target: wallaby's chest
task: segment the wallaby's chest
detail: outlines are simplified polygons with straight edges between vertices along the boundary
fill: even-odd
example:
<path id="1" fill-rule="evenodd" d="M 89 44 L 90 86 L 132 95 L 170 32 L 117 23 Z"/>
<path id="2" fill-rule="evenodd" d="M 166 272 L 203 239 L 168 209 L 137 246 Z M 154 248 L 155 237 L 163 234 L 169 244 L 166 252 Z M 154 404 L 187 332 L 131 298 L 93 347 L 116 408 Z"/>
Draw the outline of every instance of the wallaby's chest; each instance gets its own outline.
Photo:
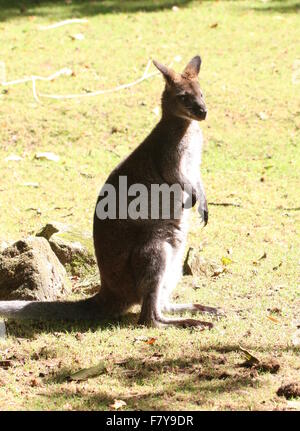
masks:
<path id="1" fill-rule="evenodd" d="M 201 129 L 196 121 L 193 121 L 190 125 L 180 143 L 180 146 L 182 150 L 180 153 L 179 164 L 179 170 L 181 175 L 192 183 L 196 182 L 199 175 L 199 166 L 201 162 L 202 142 L 203 141 Z"/>

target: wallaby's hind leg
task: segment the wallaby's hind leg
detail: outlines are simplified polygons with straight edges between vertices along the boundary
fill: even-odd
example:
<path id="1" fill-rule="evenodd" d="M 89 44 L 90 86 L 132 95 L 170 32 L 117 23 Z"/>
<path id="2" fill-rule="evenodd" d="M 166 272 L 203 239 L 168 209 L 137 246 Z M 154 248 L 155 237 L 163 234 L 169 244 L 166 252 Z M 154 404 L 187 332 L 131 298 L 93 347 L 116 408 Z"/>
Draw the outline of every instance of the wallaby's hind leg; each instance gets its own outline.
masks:
<path id="1" fill-rule="evenodd" d="M 172 262 L 172 255 L 170 252 L 170 245 L 166 244 L 162 247 L 161 243 L 156 243 L 139 250 L 136 257 L 137 269 L 137 278 L 138 288 L 141 292 L 143 299 L 139 323 L 144 325 L 158 327 L 168 326 L 185 327 L 196 327 L 209 328 L 213 327 L 213 323 L 192 319 L 175 319 L 167 318 L 162 315 L 163 302 L 165 284 L 169 267 Z"/>
<path id="2" fill-rule="evenodd" d="M 172 293 L 179 281 L 182 275 L 182 265 L 184 249 L 184 242 L 177 249 L 173 249 L 170 251 L 172 254 L 172 258 L 170 264 L 167 268 L 166 273 L 165 280 L 165 284 L 162 290 L 162 311 L 169 313 L 175 313 L 190 312 L 194 314 L 198 312 L 211 314 L 217 316 L 224 316 L 225 314 L 221 309 L 213 307 L 203 305 L 195 303 L 180 304 L 170 303 L 169 299 Z"/>

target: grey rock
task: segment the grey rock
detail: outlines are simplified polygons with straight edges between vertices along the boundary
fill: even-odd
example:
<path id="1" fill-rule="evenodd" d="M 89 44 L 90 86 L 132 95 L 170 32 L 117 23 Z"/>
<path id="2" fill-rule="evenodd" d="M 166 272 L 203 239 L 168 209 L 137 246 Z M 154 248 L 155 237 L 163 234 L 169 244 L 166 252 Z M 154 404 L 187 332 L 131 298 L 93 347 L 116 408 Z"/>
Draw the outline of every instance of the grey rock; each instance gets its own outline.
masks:
<path id="1" fill-rule="evenodd" d="M 70 271 L 72 275 L 81 275 L 86 272 L 88 272 L 90 268 L 96 264 L 93 249 L 93 243 L 91 235 L 85 232 L 81 232 L 69 226 L 56 222 L 48 223 L 48 224 L 38 232 L 37 236 L 43 236 L 48 240 L 51 247 L 61 263 Z"/>
<path id="2" fill-rule="evenodd" d="M 203 277 L 203 276 L 208 277 L 216 277 L 228 271 L 225 266 L 221 265 L 215 260 L 207 260 L 201 253 L 203 249 L 201 248 L 195 249 L 192 247 L 190 247 L 186 255 L 183 266 L 183 275 L 187 275 Z"/>
<path id="3" fill-rule="evenodd" d="M 6 248 L 0 255 L 0 300 L 14 300 L 18 299 L 29 300 L 56 300 L 69 292 L 69 283 L 66 276 L 66 271 L 57 258 L 46 239 L 35 237 L 31 237 L 21 240 Z"/>
<path id="4" fill-rule="evenodd" d="M 0 253 L 5 250 L 5 247 L 6 249 L 9 245 L 9 243 L 5 241 L 1 241 L 0 244 Z"/>

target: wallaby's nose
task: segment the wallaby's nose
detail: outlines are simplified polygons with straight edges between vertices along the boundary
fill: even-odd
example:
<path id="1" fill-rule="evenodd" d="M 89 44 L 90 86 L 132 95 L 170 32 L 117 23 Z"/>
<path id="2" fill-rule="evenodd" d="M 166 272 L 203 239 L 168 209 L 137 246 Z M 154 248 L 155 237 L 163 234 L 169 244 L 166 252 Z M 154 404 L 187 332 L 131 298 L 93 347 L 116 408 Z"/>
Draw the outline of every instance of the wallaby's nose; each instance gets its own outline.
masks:
<path id="1" fill-rule="evenodd" d="M 207 110 L 205 105 L 199 103 L 195 103 L 193 107 L 194 114 L 198 117 L 199 117 L 199 120 L 205 120 L 207 114 Z"/>
<path id="2" fill-rule="evenodd" d="M 206 118 L 207 113 L 207 109 L 206 108 L 203 108 L 199 109 L 198 113 L 199 117 L 201 120 L 205 120 Z"/>

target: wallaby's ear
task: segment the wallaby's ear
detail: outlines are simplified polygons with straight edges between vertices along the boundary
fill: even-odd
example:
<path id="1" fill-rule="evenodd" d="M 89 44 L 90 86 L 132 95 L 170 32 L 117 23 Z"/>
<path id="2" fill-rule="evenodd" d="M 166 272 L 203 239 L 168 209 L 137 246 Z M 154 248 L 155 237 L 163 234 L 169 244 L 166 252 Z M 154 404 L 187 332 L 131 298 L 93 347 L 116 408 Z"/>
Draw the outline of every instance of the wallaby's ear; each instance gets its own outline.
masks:
<path id="1" fill-rule="evenodd" d="M 168 84 L 169 84 L 173 83 L 176 79 L 176 73 L 171 69 L 161 64 L 155 60 L 153 60 L 153 63 L 158 70 L 163 74 L 163 76 Z"/>
<path id="2" fill-rule="evenodd" d="M 184 70 L 182 74 L 183 76 L 188 78 L 193 79 L 197 78 L 198 75 L 200 70 L 201 64 L 202 61 L 200 56 L 198 55 L 194 57 L 193 57 Z"/>

